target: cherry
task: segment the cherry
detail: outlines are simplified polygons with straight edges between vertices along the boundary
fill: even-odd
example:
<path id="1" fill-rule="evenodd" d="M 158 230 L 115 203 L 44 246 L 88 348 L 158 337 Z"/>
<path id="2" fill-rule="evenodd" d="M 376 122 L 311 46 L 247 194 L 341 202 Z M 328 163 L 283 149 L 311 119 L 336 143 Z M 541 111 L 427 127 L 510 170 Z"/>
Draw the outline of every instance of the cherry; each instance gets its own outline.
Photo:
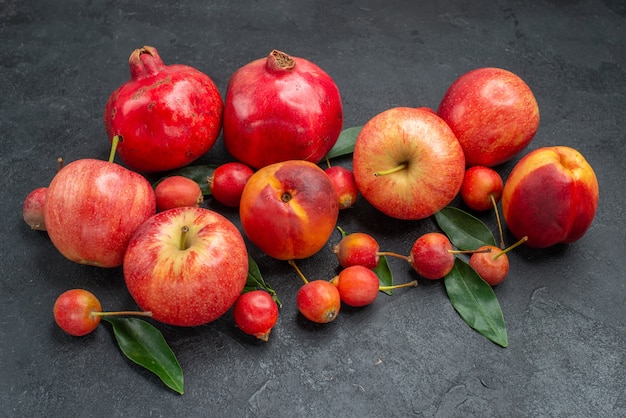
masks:
<path id="1" fill-rule="evenodd" d="M 353 173 L 350 169 L 340 166 L 333 166 L 326 169 L 325 172 L 331 181 L 338 198 L 339 209 L 346 209 L 352 207 L 358 198 L 358 190 Z"/>
<path id="2" fill-rule="evenodd" d="M 446 276 L 454 267 L 455 259 L 454 251 L 451 243 L 449 239 L 446 235 L 436 232 L 431 232 L 420 236 L 413 244 L 409 258 L 409 261 L 414 270 L 421 276 L 429 280 L 437 280 Z"/>
<path id="3" fill-rule="evenodd" d="M 47 189 L 47 187 L 40 187 L 31 191 L 26 197 L 23 203 L 23 220 L 34 230 L 46 231 L 46 228 L 44 216 L 44 206 Z"/>
<path id="4" fill-rule="evenodd" d="M 158 183 L 155 188 L 155 193 L 157 209 L 161 211 L 179 207 L 198 207 L 203 201 L 203 195 L 199 184 L 195 181 L 189 178 L 182 176 L 170 176 Z"/>
<path id="5" fill-rule="evenodd" d="M 380 255 L 378 242 L 370 235 L 365 233 L 355 232 L 344 236 L 338 243 L 333 246 L 333 251 L 337 257 L 339 264 L 345 268 L 355 265 L 360 265 L 372 269 L 378 265 Z"/>
<path id="6" fill-rule="evenodd" d="M 269 293 L 264 290 L 254 290 L 241 294 L 236 301 L 233 310 L 234 320 L 237 326 L 246 334 L 252 335 L 261 340 L 268 341 L 270 333 L 277 321 L 279 312 L 277 304 Z"/>
<path id="7" fill-rule="evenodd" d="M 330 281 L 337 287 L 342 302 L 353 307 L 360 307 L 368 305 L 375 301 L 380 290 L 386 290 L 404 287 L 413 287 L 417 285 L 417 281 L 413 281 L 408 283 L 392 286 L 380 286 L 378 277 L 374 271 L 366 267 L 358 265 L 354 265 L 344 269 Z"/>
<path id="8" fill-rule="evenodd" d="M 230 162 L 218 166 L 214 171 L 211 177 L 208 178 L 209 186 L 213 197 L 220 203 L 229 207 L 239 207 L 242 193 L 248 179 L 253 175 L 253 170 L 248 166 L 239 162 Z"/>
<path id="9" fill-rule="evenodd" d="M 496 217 L 500 235 L 500 246 L 504 249 L 504 241 L 501 222 L 497 205 L 502 196 L 504 183 L 499 173 L 491 168 L 483 166 L 473 166 L 466 170 L 460 192 L 462 199 L 469 208 L 478 211 L 484 211 L 493 208 Z"/>
<path id="10" fill-rule="evenodd" d="M 61 294 L 57 299 L 53 307 L 53 313 L 55 321 L 62 330 L 71 335 L 76 336 L 83 336 L 88 334 L 95 330 L 99 324 L 102 316 L 127 315 L 152 316 L 150 312 L 133 312 L 129 311 L 111 312 L 102 312 L 101 305 L 96 296 L 92 293 L 83 289 L 71 289 Z"/>
<path id="11" fill-rule="evenodd" d="M 329 281 L 321 280 L 308 281 L 292 259 L 288 263 L 294 267 L 299 275 L 305 283 L 299 290 L 296 296 L 296 304 L 301 314 L 309 320 L 313 322 L 322 324 L 331 322 L 337 317 L 340 310 L 341 304 L 340 294 L 336 286 Z"/>
<path id="12" fill-rule="evenodd" d="M 482 246 L 478 250 L 490 250 L 487 252 L 475 252 L 470 258 L 469 264 L 479 275 L 483 280 L 492 286 L 500 284 L 507 276 L 509 269 L 509 261 L 506 253 L 518 246 L 527 241 L 527 237 L 524 237 L 517 242 L 504 250 L 494 246 Z"/>
<path id="13" fill-rule="evenodd" d="M 472 209 L 479 211 L 484 211 L 493 207 L 493 202 L 498 203 L 501 198 L 503 190 L 503 181 L 500 175 L 494 170 L 488 167 L 482 166 L 473 166 L 466 170 L 463 182 L 460 190 L 462 198 L 466 205 Z"/>

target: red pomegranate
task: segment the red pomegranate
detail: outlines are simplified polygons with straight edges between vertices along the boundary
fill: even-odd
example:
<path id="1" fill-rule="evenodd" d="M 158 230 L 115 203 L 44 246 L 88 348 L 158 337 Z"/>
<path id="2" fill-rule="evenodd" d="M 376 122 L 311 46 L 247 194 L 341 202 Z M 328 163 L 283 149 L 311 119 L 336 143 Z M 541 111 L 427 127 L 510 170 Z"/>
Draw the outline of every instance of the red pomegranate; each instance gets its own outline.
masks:
<path id="1" fill-rule="evenodd" d="M 306 59 L 290 56 L 274 49 L 267 57 L 253 61 L 237 70 L 229 80 L 226 93 L 223 126 L 223 135 L 227 151 L 238 160 L 256 169 L 275 163 L 290 160 L 304 160 L 317 163 L 326 155 L 336 142 L 343 126 L 343 111 L 339 89 L 331 77 L 319 67 Z"/>
<path id="2" fill-rule="evenodd" d="M 129 59 L 131 79 L 122 85 L 111 94 L 106 105 L 104 115 L 105 128 L 110 139 L 117 135 L 121 138 L 116 152 L 125 165 L 132 170 L 147 173 L 164 171 L 183 167 L 205 154 L 214 144 L 220 132 L 223 112 L 223 101 L 216 86 L 209 76 L 192 67 L 178 64 L 165 66 L 155 47 L 146 46 L 133 51 Z"/>

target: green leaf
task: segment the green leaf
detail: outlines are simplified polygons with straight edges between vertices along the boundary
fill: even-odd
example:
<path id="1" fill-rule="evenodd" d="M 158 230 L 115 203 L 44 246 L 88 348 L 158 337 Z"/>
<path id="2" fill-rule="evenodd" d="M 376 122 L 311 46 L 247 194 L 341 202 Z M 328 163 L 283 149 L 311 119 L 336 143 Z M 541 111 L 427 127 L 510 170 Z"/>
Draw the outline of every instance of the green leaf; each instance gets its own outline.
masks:
<path id="1" fill-rule="evenodd" d="M 247 281 L 242 293 L 244 293 L 258 289 L 262 289 L 266 291 L 272 295 L 272 297 L 279 307 L 282 308 L 282 303 L 279 299 L 276 292 L 269 284 L 264 281 L 257 263 L 249 254 L 248 257 L 248 266 L 249 264 L 248 272 Z"/>
<path id="2" fill-rule="evenodd" d="M 495 239 L 491 231 L 481 220 L 462 210 L 451 206 L 447 206 L 435 214 L 435 218 L 438 225 L 449 238 L 453 245 L 460 250 L 474 250 L 484 245 L 489 245 L 496 246 Z"/>
<path id="3" fill-rule="evenodd" d="M 103 317 L 102 319 L 108 322 L 112 325 L 115 337 L 121 350 L 130 360 L 154 373 L 170 388 L 180 394 L 184 394 L 184 384 L 183 373 L 178 361 L 160 331 L 146 321 L 136 318 L 123 318 Z"/>
<path id="4" fill-rule="evenodd" d="M 505 322 L 498 300 L 491 286 L 480 277 L 469 264 L 457 257 L 453 269 L 444 279 L 445 287 L 450 301 L 454 308 L 468 325 L 493 342 L 503 347 L 508 347 L 508 340 Z"/>
<path id="5" fill-rule="evenodd" d="M 386 256 L 380 256 L 378 264 L 374 270 L 378 277 L 381 286 L 393 286 L 393 276 L 388 264 Z M 392 295 L 393 291 L 392 289 L 380 290 L 389 295 Z"/>
<path id="6" fill-rule="evenodd" d="M 204 196 L 211 195 L 210 186 L 209 188 L 208 178 L 211 177 L 217 165 L 190 165 L 170 172 L 165 176 L 160 179 L 153 184 L 153 188 L 167 177 L 176 176 L 183 176 L 195 181 L 200 187 Z"/>
<path id="7" fill-rule="evenodd" d="M 356 140 L 363 126 L 358 126 L 345 129 L 341 132 L 335 144 L 331 149 L 326 156 L 329 159 L 349 154 L 353 152 L 355 146 Z"/>

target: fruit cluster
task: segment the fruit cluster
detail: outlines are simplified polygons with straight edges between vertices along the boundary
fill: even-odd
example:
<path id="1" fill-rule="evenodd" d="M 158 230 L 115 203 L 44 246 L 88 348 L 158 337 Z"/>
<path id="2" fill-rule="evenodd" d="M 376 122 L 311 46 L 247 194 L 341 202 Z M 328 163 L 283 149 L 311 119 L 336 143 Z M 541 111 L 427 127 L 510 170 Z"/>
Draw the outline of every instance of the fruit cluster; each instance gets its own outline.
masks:
<path id="1" fill-rule="evenodd" d="M 381 257 L 393 256 L 405 259 L 421 279 L 435 280 L 458 275 L 459 254 L 468 254 L 470 270 L 484 283 L 495 287 L 508 275 L 508 251 L 519 245 L 540 248 L 579 240 L 591 225 L 598 204 L 598 183 L 592 168 L 578 151 L 565 146 L 541 147 L 520 158 L 505 183 L 495 168 L 519 155 L 529 145 L 539 126 L 539 108 L 530 87 L 515 74 L 499 68 L 480 68 L 461 75 L 449 88 L 436 111 L 425 107 L 394 107 L 374 116 L 362 126 L 343 130 L 343 108 L 339 90 L 332 78 L 314 63 L 275 50 L 235 71 L 228 82 L 224 101 L 210 77 L 189 65 L 165 65 L 154 47 L 145 46 L 132 52 L 129 59 L 130 79 L 111 94 L 104 107 L 104 124 L 112 147 L 108 161 L 87 158 L 60 165 L 49 186 L 36 189 L 24 199 L 23 220 L 34 229 L 47 231 L 53 245 L 70 261 L 107 268 L 122 267 L 125 282 L 142 315 L 174 326 L 195 326 L 214 321 L 232 308 L 235 323 L 243 332 L 267 341 L 279 315 L 276 293 L 252 274 L 256 266 L 246 250 L 246 239 L 272 258 L 289 262 L 304 281 L 295 299 L 299 310 L 307 319 L 321 324 L 335 320 L 342 304 L 358 307 L 373 303 L 379 292 L 418 284 L 416 279 L 400 285 L 384 284 L 380 276 Z M 432 231 L 417 238 L 408 255 L 381 251 L 375 238 L 362 232 L 345 233 L 333 248 L 342 271 L 329 280 L 308 281 L 295 262 L 313 256 L 325 247 L 337 225 L 339 211 L 353 207 L 360 197 L 387 216 L 403 220 L 418 220 L 439 215 L 458 195 L 470 211 L 494 210 L 500 229 L 501 245 L 481 245 L 463 249 L 447 234 Z M 81 289 L 62 294 L 53 308 L 56 323 L 71 335 L 84 335 L 97 327 L 102 316 L 134 314 L 130 312 L 103 313 L 96 297 Z M 220 134 L 233 160 L 211 168 L 190 165 L 213 147 Z M 242 231 L 223 215 L 202 207 L 206 195 L 224 206 L 238 208 Z M 331 157 L 352 154 L 352 168 L 330 165 Z M 520 241 L 505 249 L 501 226 L 505 225 Z M 149 184 L 146 174 L 169 172 L 155 184 Z M 505 221 L 500 222 L 498 206 L 500 202 Z M 118 155 L 123 164 L 113 162 Z"/>

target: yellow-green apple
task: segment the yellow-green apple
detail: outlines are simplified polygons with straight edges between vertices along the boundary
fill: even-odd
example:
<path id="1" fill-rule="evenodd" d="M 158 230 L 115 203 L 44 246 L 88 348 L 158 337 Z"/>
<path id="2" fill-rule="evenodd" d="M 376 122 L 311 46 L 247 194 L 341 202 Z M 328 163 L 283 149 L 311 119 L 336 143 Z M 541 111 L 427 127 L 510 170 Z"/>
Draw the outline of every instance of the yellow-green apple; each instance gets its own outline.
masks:
<path id="1" fill-rule="evenodd" d="M 335 228 L 338 216 L 338 200 L 330 179 L 319 166 L 305 160 L 289 160 L 266 166 L 254 173 L 247 182 L 242 194 L 240 205 L 240 216 L 242 228 L 245 234 L 254 244 L 271 257 L 281 260 L 287 260 L 307 258 L 318 252 L 327 242 Z"/>
<path id="2" fill-rule="evenodd" d="M 581 238 L 592 224 L 597 208 L 599 196 L 599 186 L 594 170 L 582 155 L 575 149 L 564 146 L 541 147 L 527 154 L 514 166 L 505 183 L 502 198 L 502 210 L 507 227 L 517 237 L 528 236 L 527 246 L 538 248 L 544 248 L 559 243 L 571 243 Z"/>
<path id="3" fill-rule="evenodd" d="M 516 74 L 500 68 L 485 67 L 472 70 L 462 75 L 451 84 L 440 103 L 437 113 L 447 122 L 457 137 L 464 151 L 467 167 L 479 165 L 491 167 L 504 163 L 518 154 L 530 143 L 538 128 L 540 118 L 538 105 L 534 95 L 529 86 Z"/>
<path id="4" fill-rule="evenodd" d="M 365 124 L 356 140 L 353 156 L 353 171 L 358 189 L 363 197 L 376 208 L 387 215 L 398 219 L 413 220 L 422 219 L 432 215 L 450 203 L 460 190 L 465 170 L 465 162 L 462 148 L 449 126 L 430 109 L 422 108 L 397 107 L 385 111 L 375 116 Z"/>
<path id="5" fill-rule="evenodd" d="M 46 228 L 44 214 L 44 207 L 47 189 L 46 187 L 40 187 L 31 191 L 26 197 L 23 203 L 23 208 L 22 212 L 24 221 L 34 230 L 46 231 Z"/>
<path id="6" fill-rule="evenodd" d="M 122 265 L 125 249 L 132 235 L 142 223 L 156 212 L 155 194 L 151 185 L 143 176 L 115 163 L 94 159 L 80 159 L 70 163 L 58 171 L 48 187 L 44 208 L 44 216 L 49 237 L 56 248 L 67 258 L 78 263 L 104 267 L 116 267 Z"/>
<path id="7" fill-rule="evenodd" d="M 224 216 L 208 209 L 196 207 L 181 207 L 160 212 L 147 220 L 135 233 L 129 243 L 124 259 L 123 271 L 126 284 L 131 295 L 142 310 L 151 312 L 154 319 L 174 326 L 196 326 L 211 322 L 222 316 L 235 302 L 245 285 L 248 272 L 248 256 L 244 240 L 236 226 Z"/>

